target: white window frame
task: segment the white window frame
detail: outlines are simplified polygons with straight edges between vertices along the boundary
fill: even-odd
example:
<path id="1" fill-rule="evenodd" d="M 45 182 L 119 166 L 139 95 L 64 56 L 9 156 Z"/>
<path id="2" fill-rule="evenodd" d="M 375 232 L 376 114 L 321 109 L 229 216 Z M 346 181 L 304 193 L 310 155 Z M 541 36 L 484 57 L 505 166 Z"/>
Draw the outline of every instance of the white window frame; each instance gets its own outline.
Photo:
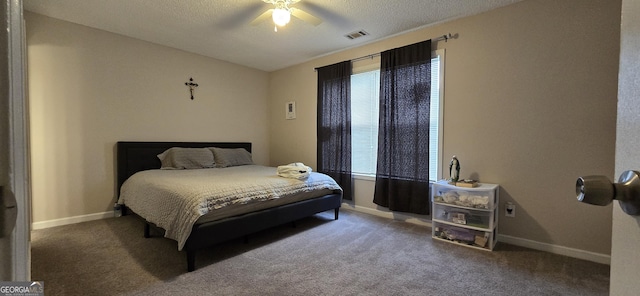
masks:
<path id="1" fill-rule="evenodd" d="M 439 49 L 432 52 L 432 58 L 439 57 L 439 79 L 438 83 L 439 91 L 439 108 L 437 136 L 438 138 L 438 151 L 436 169 L 436 179 L 430 181 L 434 182 L 443 178 L 443 169 L 444 161 L 443 157 L 444 137 L 444 111 L 445 101 L 444 97 L 445 89 L 444 81 L 445 73 L 445 49 Z"/>
<path id="2" fill-rule="evenodd" d="M 443 151 L 444 143 L 443 145 L 444 134 L 443 130 L 444 128 L 443 124 L 444 110 L 444 89 L 445 51 L 444 49 L 439 49 L 432 52 L 432 58 L 439 57 L 439 74 L 438 79 L 439 95 L 438 126 L 437 131 L 438 145 L 437 149 L 435 179 L 432 180 L 431 175 L 431 170 L 429 173 L 431 183 L 443 178 Z M 374 57 L 364 65 L 360 66 L 354 66 L 352 70 L 353 75 L 374 70 L 379 69 L 380 62 L 379 61 L 379 57 Z M 352 173 L 355 179 L 374 181 L 375 179 L 375 174 Z"/>

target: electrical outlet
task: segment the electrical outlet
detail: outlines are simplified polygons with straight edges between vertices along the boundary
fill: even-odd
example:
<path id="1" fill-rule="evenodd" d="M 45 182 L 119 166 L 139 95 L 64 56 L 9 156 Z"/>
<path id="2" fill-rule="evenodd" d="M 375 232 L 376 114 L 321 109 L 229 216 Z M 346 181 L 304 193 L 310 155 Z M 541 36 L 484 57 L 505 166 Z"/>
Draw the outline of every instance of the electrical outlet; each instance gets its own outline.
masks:
<path id="1" fill-rule="evenodd" d="M 508 217 L 515 217 L 515 212 L 516 208 L 514 204 L 510 202 L 507 202 L 505 206 L 505 216 Z"/>

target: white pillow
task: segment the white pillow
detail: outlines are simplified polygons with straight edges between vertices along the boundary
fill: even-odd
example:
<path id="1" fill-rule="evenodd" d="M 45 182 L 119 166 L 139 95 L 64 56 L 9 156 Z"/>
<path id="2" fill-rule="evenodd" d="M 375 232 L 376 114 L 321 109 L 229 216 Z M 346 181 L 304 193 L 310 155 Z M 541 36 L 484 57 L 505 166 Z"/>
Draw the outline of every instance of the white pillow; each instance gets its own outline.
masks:
<path id="1" fill-rule="evenodd" d="M 215 163 L 212 151 L 206 148 L 191 148 L 173 147 L 158 155 L 157 155 L 162 164 L 161 169 L 188 169 L 211 168 L 215 167 Z"/>
<path id="2" fill-rule="evenodd" d="M 209 148 L 213 153 L 216 165 L 216 167 L 221 168 L 244 165 L 251 165 L 255 163 L 253 163 L 251 154 L 243 148 L 223 148 L 211 147 Z"/>

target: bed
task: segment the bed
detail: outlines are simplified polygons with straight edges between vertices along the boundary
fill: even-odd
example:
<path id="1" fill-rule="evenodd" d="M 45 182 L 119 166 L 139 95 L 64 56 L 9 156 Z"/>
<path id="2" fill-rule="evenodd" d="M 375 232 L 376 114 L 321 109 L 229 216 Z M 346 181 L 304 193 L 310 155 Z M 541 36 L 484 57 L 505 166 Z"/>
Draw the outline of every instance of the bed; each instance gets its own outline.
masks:
<path id="1" fill-rule="evenodd" d="M 186 252 L 187 271 L 194 271 L 196 251 L 232 239 L 244 237 L 250 234 L 276 226 L 291 222 L 325 211 L 334 210 L 334 219 L 338 220 L 342 197 L 342 191 L 328 185 L 310 193 L 298 194 L 276 199 L 264 198 L 264 202 L 239 203 L 229 206 L 230 210 L 218 215 L 215 209 L 195 219 L 188 229 L 165 231 L 165 236 L 169 233 L 178 243 L 178 250 Z M 145 176 L 180 174 L 186 183 L 202 177 L 190 174 L 200 173 L 215 174 L 228 171 L 243 175 L 245 170 L 260 174 L 268 174 L 268 168 L 252 165 L 237 167 L 196 170 L 160 170 L 161 162 L 158 155 L 173 147 L 194 148 L 223 148 L 223 150 L 238 150 L 251 152 L 251 143 L 241 142 L 117 142 L 117 184 L 118 200 L 123 206 L 123 215 L 133 211 L 147 221 L 144 228 L 144 236 L 149 238 L 151 225 L 163 228 L 172 228 L 172 225 L 161 227 L 162 221 L 156 222 L 157 218 L 166 216 L 166 208 L 161 214 L 139 207 L 137 211 L 135 199 L 131 198 L 136 187 L 132 184 L 135 180 L 148 178 Z M 138 194 L 141 200 L 136 203 L 148 203 L 158 197 L 153 194 Z M 326 175 L 312 173 L 313 178 Z M 197 187 L 188 184 L 184 187 Z M 184 212 L 185 210 L 175 211 L 170 212 Z M 252 179 L 253 175 L 245 178 Z M 192 213 L 189 217 L 193 220 Z"/>

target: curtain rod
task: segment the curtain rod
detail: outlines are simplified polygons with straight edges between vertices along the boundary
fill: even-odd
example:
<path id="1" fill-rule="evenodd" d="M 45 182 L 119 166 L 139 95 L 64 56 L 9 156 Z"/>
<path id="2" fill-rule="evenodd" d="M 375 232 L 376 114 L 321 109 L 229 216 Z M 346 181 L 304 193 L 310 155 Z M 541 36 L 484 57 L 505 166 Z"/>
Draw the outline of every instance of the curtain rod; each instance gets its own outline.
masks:
<path id="1" fill-rule="evenodd" d="M 355 62 L 363 60 L 370 59 L 375 57 L 380 56 L 380 53 L 376 53 L 372 54 L 360 57 L 353 59 L 350 60 L 351 62 Z M 450 33 L 449 33 L 433 39 L 430 40 L 435 41 L 439 41 L 443 40 L 446 42 L 450 39 L 455 38 L 455 36 Z"/>
<path id="2" fill-rule="evenodd" d="M 439 41 L 443 40 L 446 42 L 450 39 L 452 39 L 457 38 L 457 34 L 453 35 L 452 36 L 451 32 L 436 38 L 430 39 L 433 41 Z M 355 62 L 367 59 L 370 59 L 375 57 L 380 56 L 380 53 L 376 53 L 364 56 L 349 60 L 352 62 Z M 321 67 L 317 67 L 313 69 L 316 71 Z"/>

